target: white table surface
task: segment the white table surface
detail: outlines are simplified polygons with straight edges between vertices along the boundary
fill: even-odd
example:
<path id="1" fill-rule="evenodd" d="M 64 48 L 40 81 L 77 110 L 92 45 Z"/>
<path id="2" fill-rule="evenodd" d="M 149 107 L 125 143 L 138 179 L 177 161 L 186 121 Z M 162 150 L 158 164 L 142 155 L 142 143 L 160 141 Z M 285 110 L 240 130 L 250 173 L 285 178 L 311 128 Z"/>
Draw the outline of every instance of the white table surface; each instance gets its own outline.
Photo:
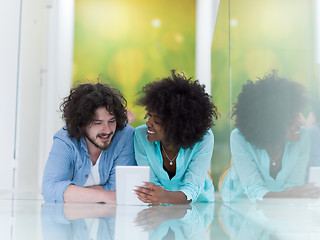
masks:
<path id="1" fill-rule="evenodd" d="M 24 193 L 16 194 L 0 192 L 0 239 L 10 240 L 21 239 L 89 239 L 137 239 L 194 239 L 198 240 L 207 239 L 314 239 L 320 239 L 320 200 L 306 199 L 267 199 L 256 204 L 251 203 L 245 199 L 229 204 L 223 203 L 217 194 L 216 203 L 205 203 L 188 205 L 164 206 L 122 206 L 103 204 L 45 203 L 41 195 L 32 193 Z"/>

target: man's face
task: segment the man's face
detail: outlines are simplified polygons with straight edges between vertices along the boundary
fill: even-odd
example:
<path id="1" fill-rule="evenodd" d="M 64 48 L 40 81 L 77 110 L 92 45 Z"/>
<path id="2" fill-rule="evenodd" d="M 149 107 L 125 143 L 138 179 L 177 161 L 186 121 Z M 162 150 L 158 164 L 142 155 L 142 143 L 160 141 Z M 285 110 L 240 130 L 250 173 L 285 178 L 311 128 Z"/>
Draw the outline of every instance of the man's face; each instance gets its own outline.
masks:
<path id="1" fill-rule="evenodd" d="M 105 107 L 99 107 L 95 112 L 95 114 L 93 122 L 86 127 L 85 134 L 86 134 L 85 138 L 88 145 L 88 149 L 90 147 L 94 147 L 98 148 L 102 150 L 105 150 L 110 146 L 113 135 L 114 136 L 116 129 L 116 120 L 115 116 L 109 113 Z"/>

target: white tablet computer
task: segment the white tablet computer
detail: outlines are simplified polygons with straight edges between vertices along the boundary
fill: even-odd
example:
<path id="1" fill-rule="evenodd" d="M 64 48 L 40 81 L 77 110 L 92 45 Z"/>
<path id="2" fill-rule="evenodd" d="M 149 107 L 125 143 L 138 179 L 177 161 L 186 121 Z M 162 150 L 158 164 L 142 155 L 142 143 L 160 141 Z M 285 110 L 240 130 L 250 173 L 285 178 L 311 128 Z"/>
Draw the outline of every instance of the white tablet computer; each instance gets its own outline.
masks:
<path id="1" fill-rule="evenodd" d="M 118 205 L 149 205 L 139 200 L 133 190 L 136 186 L 140 186 L 144 182 L 150 182 L 150 166 L 116 166 L 116 200 Z"/>

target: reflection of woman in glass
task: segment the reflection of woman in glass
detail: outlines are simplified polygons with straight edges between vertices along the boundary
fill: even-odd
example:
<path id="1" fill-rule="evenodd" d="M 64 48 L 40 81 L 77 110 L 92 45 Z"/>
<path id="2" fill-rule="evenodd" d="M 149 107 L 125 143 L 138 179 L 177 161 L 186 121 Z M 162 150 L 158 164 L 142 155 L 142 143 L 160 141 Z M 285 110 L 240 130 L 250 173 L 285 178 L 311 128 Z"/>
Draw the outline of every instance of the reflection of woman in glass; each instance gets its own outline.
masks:
<path id="1" fill-rule="evenodd" d="M 207 231 L 214 217 L 214 203 L 204 204 L 185 205 L 153 206 L 138 213 L 134 224 L 144 231 L 149 231 L 149 239 L 155 240 L 160 239 L 206 239 Z"/>
<path id="2" fill-rule="evenodd" d="M 261 212 L 257 211 L 252 211 L 256 205 L 250 205 L 250 206 L 242 204 L 239 207 L 237 203 L 232 203 L 231 205 L 233 208 L 225 204 L 221 206 L 220 210 L 218 214 L 219 218 L 219 222 L 222 228 L 228 236 L 228 239 L 237 239 L 241 240 L 243 239 L 248 240 L 267 239 L 274 240 L 279 239 L 274 236 L 274 229 L 267 229 L 267 226 L 257 224 L 261 218 L 268 219 Z M 240 214 L 236 209 L 241 209 L 243 213 L 245 210 L 248 214 Z M 273 226 L 271 219 L 269 225 Z M 251 217 L 256 221 L 252 221 Z"/>
<path id="3" fill-rule="evenodd" d="M 313 125 L 310 128 L 310 135 L 311 139 L 310 148 L 310 167 L 320 167 L 320 102 L 317 102 L 313 108 L 314 108 L 313 115 L 315 120 Z"/>
<path id="4" fill-rule="evenodd" d="M 231 201 L 238 197 L 246 195 L 251 201 L 260 200 L 264 197 L 312 197 L 319 196 L 317 191 L 313 193 L 316 195 L 309 195 L 313 186 L 309 185 L 301 186 L 305 183 L 309 158 L 309 140 L 306 129 L 301 126 L 300 112 L 303 108 L 306 101 L 304 94 L 304 88 L 297 83 L 279 78 L 273 73 L 255 82 L 249 81 L 244 85 L 233 110 L 233 115 L 235 122 L 236 129 L 233 130 L 230 137 L 230 142 L 233 165 L 223 181 L 221 192 L 224 201 Z"/>
<path id="5" fill-rule="evenodd" d="M 141 105 L 146 106 L 148 120 L 146 124 L 137 128 L 135 134 L 135 154 L 138 165 L 146 165 L 151 167 L 151 183 L 145 183 L 145 187 L 137 187 L 136 193 L 139 199 L 144 202 L 154 204 L 164 203 L 177 204 L 181 204 L 193 202 L 208 202 L 214 200 L 214 188 L 211 180 L 207 172 L 209 169 L 213 148 L 213 135 L 210 129 L 213 124 L 213 118 L 217 118 L 218 115 L 216 106 L 211 102 L 211 98 L 205 91 L 204 86 L 200 85 L 198 81 L 192 81 L 188 79 L 182 74 L 176 74 L 172 70 L 172 76 L 164 79 L 147 84 L 142 90 L 143 95 L 138 102 Z"/>

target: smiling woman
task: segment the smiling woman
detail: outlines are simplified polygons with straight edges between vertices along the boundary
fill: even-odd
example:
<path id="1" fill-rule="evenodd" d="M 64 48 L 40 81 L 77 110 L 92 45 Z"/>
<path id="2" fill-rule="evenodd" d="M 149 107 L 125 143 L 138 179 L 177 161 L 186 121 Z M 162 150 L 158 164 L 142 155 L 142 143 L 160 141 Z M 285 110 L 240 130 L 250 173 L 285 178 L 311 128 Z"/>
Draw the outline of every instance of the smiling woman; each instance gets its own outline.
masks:
<path id="1" fill-rule="evenodd" d="M 165 137 L 164 127 L 163 129 L 162 126 L 160 118 L 155 113 L 151 112 L 150 112 L 146 115 L 148 116 L 148 120 L 146 123 L 146 124 L 148 127 L 147 133 L 148 137 L 147 137 L 149 141 L 153 142 L 154 141 L 163 141 Z"/>
<path id="2" fill-rule="evenodd" d="M 146 165 L 151 167 L 151 183 L 147 183 L 143 186 L 137 186 L 136 192 L 139 199 L 144 202 L 154 204 L 166 203 L 171 204 L 181 204 L 193 202 L 210 202 L 214 200 L 214 189 L 213 184 L 208 174 L 213 148 L 214 139 L 211 129 L 213 125 L 213 119 L 217 119 L 218 115 L 216 106 L 211 101 L 211 96 L 205 92 L 205 87 L 197 81 L 192 81 L 191 78 L 186 78 L 184 74 L 177 74 L 172 70 L 172 76 L 164 79 L 147 84 L 141 91 L 142 97 L 138 100 L 138 104 L 145 106 L 148 120 L 145 125 L 136 128 L 135 137 L 135 154 L 138 165 Z"/>
<path id="3" fill-rule="evenodd" d="M 309 185 L 305 185 L 309 161 L 309 145 L 310 141 L 307 129 L 302 124 L 300 111 L 302 111 L 306 103 L 306 96 L 304 87 L 299 84 L 277 76 L 275 71 L 254 82 L 249 80 L 242 88 L 242 92 L 238 96 L 237 102 L 234 104 L 233 113 L 236 129 L 233 130 L 230 137 L 230 143 L 232 159 L 232 166 L 230 170 L 221 181 L 222 186 L 221 190 L 221 194 L 224 201 L 232 201 L 242 197 L 248 197 L 253 203 L 257 200 L 261 200 L 265 197 L 320 197 L 320 188 Z"/>

